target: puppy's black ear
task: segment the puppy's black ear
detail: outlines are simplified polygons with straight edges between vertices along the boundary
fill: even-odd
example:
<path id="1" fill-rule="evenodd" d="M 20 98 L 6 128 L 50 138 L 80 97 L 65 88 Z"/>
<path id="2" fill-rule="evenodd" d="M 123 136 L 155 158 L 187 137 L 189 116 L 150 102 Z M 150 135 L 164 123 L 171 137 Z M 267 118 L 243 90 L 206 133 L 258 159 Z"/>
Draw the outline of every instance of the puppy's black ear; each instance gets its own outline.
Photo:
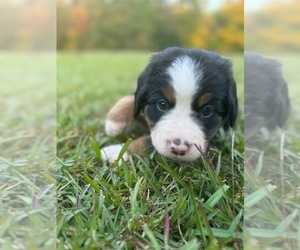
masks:
<path id="1" fill-rule="evenodd" d="M 232 127 L 234 126 L 238 111 L 238 102 L 236 90 L 236 84 L 234 79 L 232 78 L 234 77 L 230 77 L 228 91 L 227 96 L 227 100 L 226 107 L 227 113 L 224 122 L 224 128 L 225 130 L 229 128 L 229 126 Z"/>
<path id="2" fill-rule="evenodd" d="M 151 71 L 151 67 L 149 64 L 144 71 L 141 74 L 138 79 L 137 88 L 135 92 L 135 98 L 134 113 L 134 117 L 137 117 L 141 112 L 145 106 L 146 96 L 147 83 L 149 75 Z"/>

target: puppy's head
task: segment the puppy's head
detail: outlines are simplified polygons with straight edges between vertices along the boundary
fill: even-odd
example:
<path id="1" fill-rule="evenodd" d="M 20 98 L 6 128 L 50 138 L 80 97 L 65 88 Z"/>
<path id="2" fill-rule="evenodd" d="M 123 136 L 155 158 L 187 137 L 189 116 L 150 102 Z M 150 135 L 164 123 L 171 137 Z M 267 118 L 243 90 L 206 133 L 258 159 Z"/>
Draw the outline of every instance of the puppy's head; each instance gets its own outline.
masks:
<path id="1" fill-rule="evenodd" d="M 169 158 L 190 161 L 196 160 L 201 154 L 195 145 L 205 153 L 210 139 L 217 133 L 218 129 L 222 126 L 226 129 L 234 124 L 237 113 L 237 107 L 236 86 L 232 75 L 231 64 L 228 60 L 213 52 L 198 50 L 190 50 L 178 48 L 169 48 L 152 56 L 150 63 L 138 78 L 138 85 L 135 94 L 135 116 L 142 114 L 148 123 L 151 133 L 151 140 L 154 147 L 160 154 Z"/>

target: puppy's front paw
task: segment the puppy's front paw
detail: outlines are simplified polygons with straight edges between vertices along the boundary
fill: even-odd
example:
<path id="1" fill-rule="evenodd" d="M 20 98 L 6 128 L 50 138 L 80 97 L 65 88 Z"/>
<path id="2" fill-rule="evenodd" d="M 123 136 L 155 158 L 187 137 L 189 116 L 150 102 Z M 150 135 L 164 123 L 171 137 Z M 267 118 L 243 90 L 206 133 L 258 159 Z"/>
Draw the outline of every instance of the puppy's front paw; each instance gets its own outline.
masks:
<path id="1" fill-rule="evenodd" d="M 105 147 L 101 150 L 101 155 L 102 159 L 108 161 L 108 162 L 111 166 L 117 160 L 120 153 L 123 147 L 123 145 L 121 144 L 115 144 L 117 145 L 112 145 Z M 122 157 L 123 160 L 128 160 L 129 156 L 128 152 L 125 152 Z"/>
<path id="2" fill-rule="evenodd" d="M 111 109 L 108 113 L 106 118 L 105 125 L 105 130 L 108 136 L 114 137 L 122 133 L 126 126 L 132 123 L 134 119 L 134 95 L 128 95 L 119 100 Z"/>
<path id="3" fill-rule="evenodd" d="M 105 124 L 105 131 L 108 136 L 114 137 L 122 133 L 127 124 L 122 122 L 117 122 L 112 120 L 106 119 Z"/>

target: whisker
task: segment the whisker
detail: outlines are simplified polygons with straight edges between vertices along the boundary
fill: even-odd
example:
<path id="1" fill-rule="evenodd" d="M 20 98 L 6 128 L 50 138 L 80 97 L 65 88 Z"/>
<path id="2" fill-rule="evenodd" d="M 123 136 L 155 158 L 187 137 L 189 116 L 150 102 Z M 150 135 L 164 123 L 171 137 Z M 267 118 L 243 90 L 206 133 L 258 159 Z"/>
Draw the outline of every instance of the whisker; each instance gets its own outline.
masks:
<path id="1" fill-rule="evenodd" d="M 202 147 L 194 143 L 194 145 L 199 152 L 200 152 L 201 156 L 210 167 L 213 171 L 215 168 L 211 161 L 210 161 L 201 148 Z"/>

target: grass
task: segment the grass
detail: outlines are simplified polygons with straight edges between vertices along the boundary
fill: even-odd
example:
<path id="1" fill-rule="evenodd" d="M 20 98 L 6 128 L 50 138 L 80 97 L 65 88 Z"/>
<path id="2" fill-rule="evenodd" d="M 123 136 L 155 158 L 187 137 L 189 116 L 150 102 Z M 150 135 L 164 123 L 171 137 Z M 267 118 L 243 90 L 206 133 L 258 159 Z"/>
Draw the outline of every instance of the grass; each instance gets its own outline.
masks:
<path id="1" fill-rule="evenodd" d="M 91 52 L 82 54 L 62 53 L 58 55 L 58 155 L 57 196 L 58 200 L 57 225 L 58 249 L 219 249 L 223 247 L 241 250 L 243 242 L 243 154 L 244 147 L 243 136 L 243 120 L 239 117 L 235 130 L 226 134 L 221 130 L 217 142 L 222 148 L 213 147 L 205 158 L 192 163 L 184 163 L 168 160 L 163 157 L 151 154 L 144 159 L 134 155 L 129 162 L 122 162 L 111 167 L 101 160 L 99 156 L 100 147 L 129 139 L 127 134 L 114 138 L 108 138 L 103 131 L 105 114 L 114 102 L 124 95 L 134 91 L 137 77 L 148 61 L 149 52 Z M 238 82 L 238 94 L 243 104 L 243 57 L 238 55 L 233 55 L 236 78 Z"/>
<path id="2" fill-rule="evenodd" d="M 55 59 L 53 55 L 45 53 L 23 53 L 1 52 L 0 63 L 2 69 L 0 89 L 2 96 L 0 103 L 1 108 L 0 135 L 0 218 L 1 222 L 0 237 L 0 249 L 54 249 L 56 244 L 55 231 L 55 212 L 56 198 L 55 186 L 56 182 L 55 175 L 55 142 L 54 138 L 55 122 L 55 88 L 52 84 L 55 77 Z"/>
<path id="3" fill-rule="evenodd" d="M 251 147 L 245 149 L 246 156 L 245 175 L 245 204 L 244 202 L 245 216 L 244 220 L 245 226 L 245 243 L 246 249 L 273 247 L 272 249 L 298 249 L 300 245 L 299 238 L 300 229 L 299 224 L 299 197 L 299 180 L 300 182 L 299 167 L 300 158 L 299 153 L 293 152 L 292 146 L 289 141 L 290 134 L 286 133 L 280 134 L 274 135 L 267 135 L 267 139 L 259 149 Z"/>

